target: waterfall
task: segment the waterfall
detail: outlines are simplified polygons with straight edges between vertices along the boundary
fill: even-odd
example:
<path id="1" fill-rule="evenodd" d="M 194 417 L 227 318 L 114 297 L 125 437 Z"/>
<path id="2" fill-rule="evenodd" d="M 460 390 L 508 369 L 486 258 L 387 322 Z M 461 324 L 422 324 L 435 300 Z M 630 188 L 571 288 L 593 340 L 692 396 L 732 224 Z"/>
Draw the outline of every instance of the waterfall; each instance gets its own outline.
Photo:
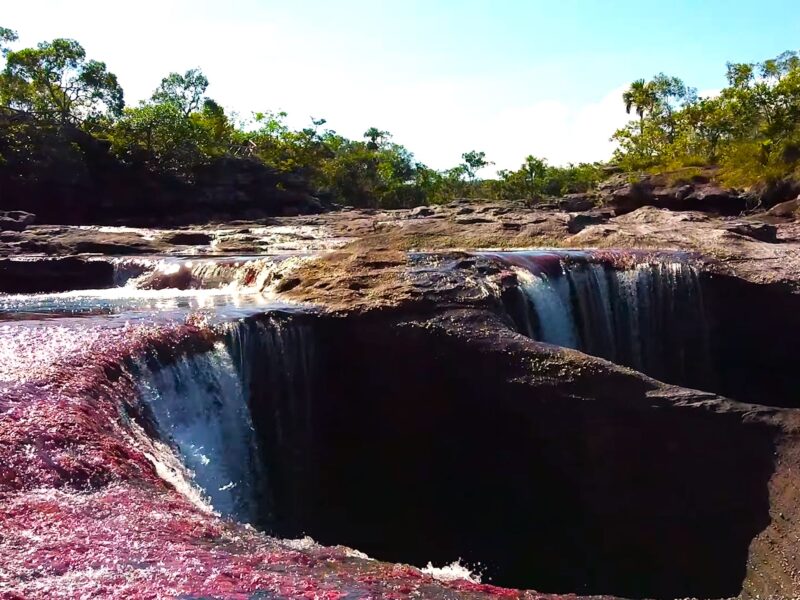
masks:
<path id="1" fill-rule="evenodd" d="M 229 286 L 247 287 L 253 284 L 262 270 L 271 266 L 275 261 L 268 259 L 240 259 L 224 258 L 198 258 L 123 259 L 114 261 L 114 285 L 128 287 L 134 289 L 211 289 Z"/>
<path id="2" fill-rule="evenodd" d="M 246 520 L 255 519 L 258 499 L 257 485 L 260 480 L 262 468 L 248 404 L 248 391 L 226 344 L 218 341 L 210 351 L 179 357 L 169 364 L 161 364 L 156 361 L 138 361 L 135 366 L 139 399 L 148 409 L 161 438 L 170 444 L 193 476 L 193 483 L 200 488 L 214 509 L 222 514 Z"/>
<path id="3" fill-rule="evenodd" d="M 568 282 L 565 277 L 552 279 L 546 275 L 539 277 L 532 277 L 530 281 L 524 284 L 522 288 L 533 304 L 538 325 L 538 338 L 553 344 L 574 348 L 580 347 L 579 345 L 571 303 L 563 300 L 569 297 Z"/>
<path id="4" fill-rule="evenodd" d="M 152 270 L 157 261 L 151 258 L 131 257 L 114 257 L 109 260 L 113 268 L 113 278 L 112 282 L 114 287 L 122 287 L 128 284 L 128 282 L 135 279 Z"/>
<path id="5" fill-rule="evenodd" d="M 193 483 L 217 512 L 244 521 L 269 526 L 274 490 L 269 484 L 274 470 L 280 480 L 286 469 L 280 467 L 284 463 L 291 468 L 305 465 L 306 446 L 311 426 L 311 398 L 310 377 L 314 362 L 313 347 L 305 327 L 268 316 L 223 325 L 222 337 L 210 350 L 176 357 L 164 363 L 153 356 L 138 359 L 132 365 L 138 399 L 161 439 L 169 444 L 191 474 Z"/>
<path id="6" fill-rule="evenodd" d="M 708 385 L 711 376 L 708 331 L 697 272 L 689 263 L 678 260 L 660 260 L 635 264 L 622 270 L 611 264 L 576 259 L 561 260 L 559 269 L 522 267 L 519 257 L 508 262 L 518 271 L 519 295 L 508 307 L 519 331 L 540 341 L 580 350 L 633 368 L 665 381 L 693 386 Z"/>
<path id="7" fill-rule="evenodd" d="M 269 318 L 258 320 L 250 320 L 244 326 L 228 330 L 227 342 L 250 391 L 252 415 L 264 456 L 271 485 L 271 499 L 276 512 L 270 526 L 276 529 L 286 525 L 291 530 L 296 514 L 307 514 L 306 505 L 319 497 L 320 491 L 314 487 L 318 477 L 316 471 L 319 464 L 315 454 L 317 446 L 314 407 L 319 400 L 319 360 L 314 330 L 310 324 Z"/>
<path id="8" fill-rule="evenodd" d="M 281 278 L 286 271 L 291 270 L 310 257 L 303 255 L 285 255 L 262 257 L 220 257 L 116 258 L 110 261 L 114 269 L 113 282 L 115 287 L 125 287 L 133 290 L 190 289 L 219 290 L 262 290 Z"/>

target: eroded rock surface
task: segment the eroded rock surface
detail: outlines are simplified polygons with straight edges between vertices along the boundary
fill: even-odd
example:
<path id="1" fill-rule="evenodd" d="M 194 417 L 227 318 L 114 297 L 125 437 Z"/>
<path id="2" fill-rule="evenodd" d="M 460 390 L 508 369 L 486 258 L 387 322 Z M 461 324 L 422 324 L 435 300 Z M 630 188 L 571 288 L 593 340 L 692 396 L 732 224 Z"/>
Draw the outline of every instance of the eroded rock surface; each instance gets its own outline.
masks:
<path id="1" fill-rule="evenodd" d="M 132 397 L 131 357 L 144 355 L 167 365 L 177 357 L 207 351 L 219 342 L 219 331 L 197 318 L 185 323 L 73 330 L 56 322 L 18 328 L 5 320 L 0 365 L 0 586 L 15 598 L 99 595 L 272 598 L 559 598 L 561 593 L 608 594 L 624 597 L 783 598 L 800 595 L 800 562 L 795 551 L 800 525 L 796 488 L 800 468 L 799 417 L 790 397 L 800 275 L 800 228 L 789 205 L 773 212 L 724 217 L 685 209 L 591 207 L 588 198 L 568 198 L 559 209 L 536 209 L 517 203 L 460 202 L 410 211 L 351 210 L 310 216 L 170 230 L 36 226 L 0 234 L 0 282 L 6 292 L 54 291 L 98 286 L 114 273 L 109 255 L 126 255 L 132 269 L 151 256 L 182 257 L 178 268 L 144 277 L 143 288 L 201 286 L 192 258 L 287 253 L 325 253 L 271 278 L 259 278 L 257 260 L 246 280 L 318 307 L 320 314 L 291 318 L 312 330 L 318 349 L 310 428 L 300 430 L 309 446 L 291 446 L 292 427 L 276 430 L 275 394 L 261 396 L 255 425 L 270 442 L 271 482 L 285 484 L 269 513 L 281 538 L 310 533 L 322 544 L 286 542 L 212 514 L 180 485 L 174 457 L 160 444 Z M 671 386 L 598 358 L 536 342 L 515 331 L 502 295 L 519 284 L 515 270 L 473 249 L 543 247 L 691 252 L 717 316 L 718 356 L 743 374 L 717 394 Z M 483 565 L 492 586 L 461 578 L 446 583 L 405 564 L 447 563 L 460 556 Z M 715 190 L 692 202 L 722 202 Z M 346 544 L 375 556 L 374 561 L 337 544 Z"/>

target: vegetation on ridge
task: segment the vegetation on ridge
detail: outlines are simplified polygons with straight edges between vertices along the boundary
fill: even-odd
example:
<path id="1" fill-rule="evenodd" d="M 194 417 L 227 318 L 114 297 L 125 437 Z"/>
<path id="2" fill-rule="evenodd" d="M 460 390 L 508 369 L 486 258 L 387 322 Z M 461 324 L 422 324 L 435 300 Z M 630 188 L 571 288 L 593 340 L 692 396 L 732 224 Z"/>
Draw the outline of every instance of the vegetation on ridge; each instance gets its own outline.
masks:
<path id="1" fill-rule="evenodd" d="M 638 117 L 613 135 L 619 145 L 613 160 L 626 171 L 649 170 L 659 172 L 694 166 L 718 166 L 721 180 L 733 186 L 748 186 L 758 183 L 800 176 L 800 55 L 790 50 L 773 59 L 757 63 L 728 63 L 727 68 L 727 86 L 715 94 L 700 98 L 696 91 L 677 78 L 658 75 L 649 81 L 641 80 L 633 82 L 623 96 L 626 109 Z"/>
<path id="2" fill-rule="evenodd" d="M 167 177 L 191 185 L 201 169 L 225 159 L 258 165 L 303 182 L 318 195 L 343 204 L 392 208 L 444 202 L 461 197 L 538 200 L 544 197 L 591 190 L 603 178 L 603 164 L 553 166 L 534 156 L 528 156 L 518 170 L 499 170 L 495 178 L 481 179 L 478 174 L 493 165 L 483 151 L 465 151 L 461 163 L 441 172 L 419 162 L 410 150 L 394 142 L 390 133 L 372 126 L 361 139 L 352 140 L 327 127 L 325 119 L 312 119 L 308 126 L 296 131 L 286 124 L 286 112 L 261 111 L 245 117 L 227 111 L 206 94 L 209 82 L 200 69 L 166 75 L 148 100 L 126 107 L 121 86 L 104 62 L 88 59 L 82 46 L 74 40 L 58 39 L 30 48 L 10 49 L 17 38 L 15 31 L 0 27 L 0 48 L 5 64 L 0 76 L 0 178 L 25 183 L 45 181 L 57 170 L 80 173 L 92 159 L 84 146 L 74 144 L 75 131 L 92 137 L 112 160 L 141 172 Z M 679 79 L 662 75 L 634 82 L 621 98 L 633 119 L 613 136 L 619 146 L 610 163 L 627 172 L 672 170 L 689 166 L 719 166 L 722 180 L 739 187 L 798 175 L 800 167 L 800 61 L 796 52 L 788 52 L 775 59 L 755 64 L 728 64 L 728 86 L 716 95 L 703 98 Z"/>
<path id="3" fill-rule="evenodd" d="M 360 140 L 349 139 L 326 127 L 325 119 L 312 119 L 307 127 L 295 131 L 286 124 L 286 112 L 259 111 L 246 118 L 228 112 L 206 94 L 208 80 L 199 69 L 167 74 L 147 101 L 126 108 L 116 76 L 101 62 L 87 59 L 84 49 L 74 40 L 59 39 L 31 48 L 12 50 L 7 46 L 16 40 L 15 32 L 2 28 L 0 36 L 6 66 L 0 75 L 0 169 L 31 178 L 49 167 L 53 159 L 66 163 L 79 163 L 84 159 L 77 150 L 66 156 L 52 157 L 47 150 L 53 136 L 58 136 L 62 128 L 72 126 L 106 142 L 118 161 L 191 182 L 198 168 L 223 158 L 253 161 L 308 181 L 313 189 L 341 203 L 363 206 L 402 207 L 447 201 L 455 197 L 517 198 L 586 190 L 599 178 L 597 166 L 554 167 L 530 156 L 518 172 L 502 171 L 497 180 L 481 181 L 478 171 L 491 165 L 482 151 L 465 151 L 462 163 L 442 172 L 420 163 L 409 150 L 393 141 L 391 133 L 371 127 Z"/>

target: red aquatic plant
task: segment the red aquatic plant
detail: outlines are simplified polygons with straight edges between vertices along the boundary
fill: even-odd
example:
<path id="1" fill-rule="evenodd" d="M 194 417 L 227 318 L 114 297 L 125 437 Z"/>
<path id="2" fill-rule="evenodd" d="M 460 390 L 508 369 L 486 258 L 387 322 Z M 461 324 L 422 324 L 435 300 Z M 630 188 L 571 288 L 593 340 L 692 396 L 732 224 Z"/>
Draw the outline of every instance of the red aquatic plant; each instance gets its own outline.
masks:
<path id="1" fill-rule="evenodd" d="M 224 520 L 194 502 L 158 475 L 158 445 L 136 425 L 135 382 L 126 366 L 133 356 L 168 361 L 181 353 L 207 350 L 217 334 L 200 320 L 182 324 L 71 329 L 47 324 L 1 328 L 4 349 L 0 369 L 0 598 L 147 598 L 204 597 L 242 599 L 255 597 L 304 598 L 312 600 L 431 598 L 537 598 L 541 596 L 467 581 L 440 582 L 412 567 L 383 563 L 359 557 L 344 547 L 323 547 L 313 543 L 290 544 L 268 536 L 242 524 Z"/>

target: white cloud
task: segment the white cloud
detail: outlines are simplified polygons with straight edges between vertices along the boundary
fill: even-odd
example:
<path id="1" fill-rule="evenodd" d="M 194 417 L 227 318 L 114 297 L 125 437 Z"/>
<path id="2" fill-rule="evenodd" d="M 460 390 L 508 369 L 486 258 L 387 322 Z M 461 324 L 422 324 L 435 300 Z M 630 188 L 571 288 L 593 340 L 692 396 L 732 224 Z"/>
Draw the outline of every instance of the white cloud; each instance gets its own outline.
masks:
<path id="1" fill-rule="evenodd" d="M 416 152 L 418 159 L 435 168 L 448 168 L 458 163 L 463 152 L 474 149 L 485 152 L 496 165 L 484 175 L 492 174 L 497 169 L 517 169 L 528 154 L 545 158 L 554 165 L 610 159 L 614 146 L 610 136 L 629 119 L 621 99 L 622 87 L 613 90 L 594 101 L 573 105 L 557 100 L 539 101 L 526 106 L 503 106 L 502 94 L 497 94 L 494 102 L 488 102 L 468 90 L 481 88 L 481 82 L 442 81 L 402 86 L 364 86 L 349 81 L 345 93 L 290 98 L 282 105 L 305 120 L 307 115 L 322 115 L 328 118 L 330 126 L 345 135 L 358 136 L 372 125 L 394 132 L 396 141 Z"/>
<path id="2" fill-rule="evenodd" d="M 703 98 L 710 99 L 715 98 L 721 94 L 722 90 L 721 88 L 715 88 L 713 89 L 709 89 L 701 90 L 697 93 L 699 98 Z"/>
<path id="3" fill-rule="evenodd" d="M 572 106 L 565 102 L 556 100 L 541 101 L 527 106 L 510 108 L 501 111 L 488 121 L 486 130 L 482 134 L 498 168 L 518 168 L 525 156 L 530 154 L 545 158 L 552 164 L 565 164 L 571 162 L 589 162 L 608 159 L 614 150 L 614 143 L 609 140 L 615 130 L 624 125 L 630 118 L 625 112 L 621 97 L 624 86 L 611 91 L 595 101 Z"/>

